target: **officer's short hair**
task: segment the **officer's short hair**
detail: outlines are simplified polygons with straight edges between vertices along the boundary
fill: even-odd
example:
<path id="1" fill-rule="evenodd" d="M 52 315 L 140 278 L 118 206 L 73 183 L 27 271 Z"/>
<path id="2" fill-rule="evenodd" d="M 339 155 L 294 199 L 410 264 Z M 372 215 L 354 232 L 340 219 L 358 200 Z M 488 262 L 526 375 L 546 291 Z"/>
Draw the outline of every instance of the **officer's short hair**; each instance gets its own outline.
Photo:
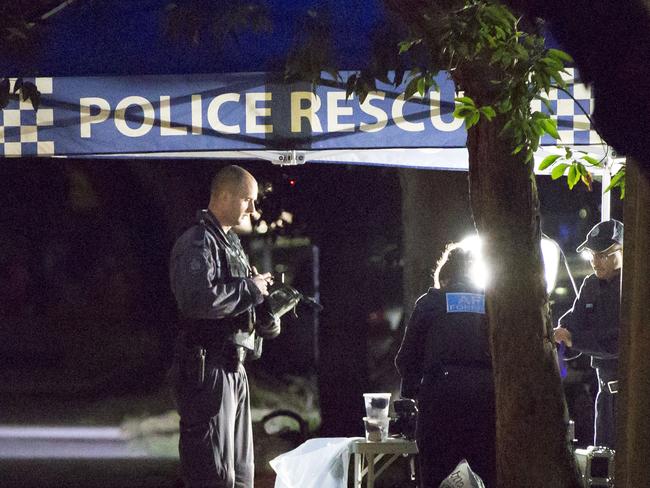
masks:
<path id="1" fill-rule="evenodd" d="M 251 174 L 242 167 L 235 165 L 229 165 L 218 171 L 213 178 L 211 184 L 211 194 L 215 195 L 223 191 L 240 188 L 247 177 L 254 178 Z"/>
<path id="2" fill-rule="evenodd" d="M 443 284 L 449 284 L 455 282 L 464 282 L 468 279 L 472 264 L 472 253 L 463 247 L 460 242 L 452 242 L 447 244 L 443 253 L 437 262 L 433 273 L 434 287 L 440 289 Z"/>

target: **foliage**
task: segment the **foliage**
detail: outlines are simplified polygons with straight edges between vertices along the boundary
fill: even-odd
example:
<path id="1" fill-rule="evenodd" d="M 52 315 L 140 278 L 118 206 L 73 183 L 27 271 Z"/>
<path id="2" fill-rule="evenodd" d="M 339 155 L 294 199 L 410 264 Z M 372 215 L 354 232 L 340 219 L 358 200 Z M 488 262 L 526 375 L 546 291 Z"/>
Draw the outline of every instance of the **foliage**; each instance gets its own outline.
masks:
<path id="1" fill-rule="evenodd" d="M 599 160 L 594 158 L 584 151 L 574 151 L 568 147 L 564 147 L 564 154 L 549 155 L 539 164 L 539 170 L 545 170 L 552 167 L 551 176 L 554 180 L 566 175 L 568 188 L 572 189 L 577 183 L 582 182 L 591 192 L 593 179 L 587 167 L 600 168 L 606 171 L 610 170 L 606 166 L 603 160 Z M 625 164 L 623 164 L 612 178 L 609 185 L 605 190 L 606 192 L 616 188 L 620 188 L 620 198 L 623 199 L 625 195 Z"/>
<path id="2" fill-rule="evenodd" d="M 12 99 L 25 101 L 29 100 L 32 104 L 34 110 L 38 110 L 40 103 L 40 98 L 41 94 L 34 83 L 27 81 L 25 81 L 21 78 L 17 78 L 14 84 L 13 90 L 11 90 L 10 78 L 5 78 L 0 81 L 0 109 L 5 109 Z"/>
<path id="3" fill-rule="evenodd" d="M 407 29 L 398 45 L 399 59 L 384 52 L 374 54 L 369 68 L 355 72 L 348 77 L 345 86 L 348 97 L 355 93 L 362 104 L 368 93 L 376 89 L 376 80 L 404 87 L 404 97 L 423 96 L 431 89 L 438 89 L 436 78 L 441 71 L 449 73 L 460 92 L 454 115 L 464 120 L 468 131 L 484 118 L 490 121 L 497 117 L 505 119 L 502 135 L 512 142 L 512 154 L 521 154 L 525 163 L 531 164 L 543 136 L 548 135 L 561 142 L 556 120 L 551 118 L 552 108 L 548 98 L 550 90 L 555 89 L 566 92 L 565 65 L 574 61 L 568 54 L 557 49 L 546 49 L 539 25 L 525 24 L 501 3 L 489 0 L 452 0 L 431 2 L 420 0 L 385 0 L 386 6 Z M 339 79 L 331 59 L 327 59 L 325 28 L 320 28 L 303 46 L 300 53 L 289 60 L 286 74 L 292 78 L 300 77 L 315 84 L 328 83 L 319 76 L 323 70 L 329 72 L 334 79 Z M 565 153 L 562 157 L 551 156 L 543 161 L 539 169 L 546 169 L 554 165 L 552 176 L 556 179 L 566 174 L 569 189 L 581 182 L 591 191 L 593 181 L 588 167 L 604 168 L 604 162 L 595 160 L 585 153 L 564 147 Z M 480 100 L 475 100 L 463 93 L 478 85 L 488 94 Z M 613 187 L 624 185 L 624 172 L 612 178 Z M 534 100 L 541 102 L 548 110 L 540 111 L 530 109 Z M 392 70 L 396 73 L 393 79 L 388 81 L 386 73 Z M 383 47 L 391 36 L 384 36 L 384 41 L 376 44 Z M 489 73 L 488 84 L 484 78 L 484 73 Z"/>
<path id="4" fill-rule="evenodd" d="M 406 98 L 418 92 L 422 96 L 431 87 L 435 87 L 433 79 L 439 70 L 447 69 L 461 88 L 472 82 L 460 76 L 453 76 L 455 72 L 472 72 L 471 63 L 489 65 L 494 76 L 490 79 L 495 97 L 488 105 L 478 106 L 469 96 L 456 97 L 457 107 L 453 115 L 464 120 L 468 130 L 483 117 L 491 121 L 497 114 L 507 117 L 503 132 L 514 143 L 513 154 L 521 152 L 525 155 L 525 162 L 531 162 L 542 138 L 546 133 L 561 143 L 556 121 L 549 117 L 552 110 L 548 97 L 550 89 L 566 90 L 566 84 L 561 73 L 566 73 L 565 64 L 574 62 L 567 53 L 556 49 L 545 49 L 543 38 L 532 29 L 525 30 L 519 26 L 520 22 L 505 6 L 494 2 L 478 0 L 467 0 L 463 7 L 452 11 L 448 17 L 448 32 L 437 32 L 447 51 L 446 66 L 432 63 L 426 69 L 418 68 L 412 71 L 405 92 Z M 593 179 L 587 167 L 595 167 L 607 170 L 603 161 L 596 160 L 583 151 L 574 152 L 568 147 L 564 147 L 565 154 L 547 156 L 538 167 L 543 170 L 555 165 L 551 174 L 554 180 L 566 174 L 568 187 L 572 188 L 581 181 L 591 192 Z M 426 45 L 431 40 L 416 33 L 415 37 L 400 43 L 400 53 L 407 52 L 415 46 L 426 46 L 429 50 L 437 46 Z M 624 167 L 615 175 L 606 191 L 618 186 L 624 198 Z M 531 110 L 531 101 L 538 99 L 548 108 L 548 113 Z M 436 53 L 433 59 L 439 62 L 440 58 Z"/>
<path id="5" fill-rule="evenodd" d="M 522 153 L 526 163 L 532 161 L 534 153 L 539 147 L 541 137 L 548 134 L 558 140 L 557 123 L 548 113 L 531 110 L 531 102 L 536 99 L 541 100 L 551 113 L 551 107 L 547 97 L 551 88 L 558 86 L 564 88 L 566 84 L 561 73 L 566 73 L 565 64 L 572 61 L 569 55 L 556 49 L 545 49 L 541 35 L 521 27 L 520 21 L 504 6 L 496 2 L 469 0 L 459 9 L 449 12 L 446 32 L 439 33 L 446 50 L 445 65 L 435 64 L 413 70 L 405 92 L 407 97 L 417 93 L 423 95 L 432 85 L 431 80 L 442 69 L 449 70 L 460 91 L 474 83 L 466 73 L 472 74 L 477 71 L 473 66 L 482 66 L 484 71 L 490 73 L 489 103 L 478 107 L 474 100 L 466 96 L 459 97 L 454 115 L 465 120 L 466 127 L 470 130 L 483 116 L 490 121 L 499 114 L 507 119 L 503 132 L 513 143 L 513 154 Z M 400 51 L 405 52 L 417 45 L 431 49 L 426 38 L 414 37 L 400 45 Z M 441 59 L 436 55 L 434 61 Z"/>

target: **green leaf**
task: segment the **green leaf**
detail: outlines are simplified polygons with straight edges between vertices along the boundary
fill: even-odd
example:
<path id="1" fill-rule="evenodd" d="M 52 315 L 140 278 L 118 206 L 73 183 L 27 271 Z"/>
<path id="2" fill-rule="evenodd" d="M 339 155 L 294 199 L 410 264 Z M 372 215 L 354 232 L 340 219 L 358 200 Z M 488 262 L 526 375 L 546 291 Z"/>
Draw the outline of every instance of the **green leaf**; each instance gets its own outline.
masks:
<path id="1" fill-rule="evenodd" d="M 512 100 L 509 98 L 505 98 L 507 99 L 502 100 L 497 106 L 499 112 L 501 113 L 505 113 L 511 110 L 512 108 Z"/>
<path id="2" fill-rule="evenodd" d="M 547 133 L 557 140 L 561 140 L 559 134 L 557 131 L 557 121 L 552 119 L 545 119 L 540 121 L 540 124 L 546 133 Z"/>
<path id="3" fill-rule="evenodd" d="M 575 185 L 580 179 L 580 174 L 577 169 L 575 165 L 571 165 L 569 172 L 567 176 L 567 182 L 570 189 L 572 189 Z"/>
<path id="4" fill-rule="evenodd" d="M 587 163 L 593 166 L 600 167 L 602 166 L 601 161 L 598 160 L 592 157 L 585 154 L 585 155 L 582 156 L 581 159 L 585 160 Z"/>
<path id="5" fill-rule="evenodd" d="M 560 157 L 560 155 L 549 155 L 543 159 L 538 168 L 540 171 L 544 170 L 556 162 Z"/>
<path id="6" fill-rule="evenodd" d="M 559 60 L 555 58 L 547 56 L 540 59 L 540 63 L 552 69 L 549 71 L 561 71 L 564 67 L 563 63 Z M 549 74 L 551 74 L 548 70 Z"/>
<path id="7" fill-rule="evenodd" d="M 558 163 L 553 169 L 551 173 L 551 176 L 554 181 L 564 175 L 565 171 L 570 165 L 566 163 Z"/>
<path id="8" fill-rule="evenodd" d="M 490 121 L 496 116 L 496 113 L 494 109 L 490 106 L 484 106 L 479 109 L 482 114 Z"/>
<path id="9" fill-rule="evenodd" d="M 398 43 L 399 47 L 399 54 L 402 54 L 410 49 L 411 49 L 412 46 L 421 42 L 421 39 L 417 39 L 413 40 L 403 41 Z"/>
<path id="10" fill-rule="evenodd" d="M 454 111 L 454 117 L 456 118 L 460 118 L 465 119 L 471 117 L 476 111 L 477 110 L 472 107 L 471 107 L 464 105 L 458 105 Z"/>
<path id="11" fill-rule="evenodd" d="M 534 152 L 535 151 L 530 150 L 528 152 L 527 150 L 526 156 L 524 160 L 525 165 L 533 160 Z"/>
<path id="12" fill-rule="evenodd" d="M 466 125 L 466 127 L 468 130 L 478 122 L 480 118 L 480 114 L 478 111 L 474 111 L 474 113 L 469 117 L 465 119 Z"/>
<path id="13" fill-rule="evenodd" d="M 465 105 L 469 105 L 473 107 L 475 107 L 475 103 L 473 99 L 469 97 L 463 96 L 465 97 L 458 97 L 454 99 L 455 101 Z"/>
<path id="14" fill-rule="evenodd" d="M 562 88 L 567 89 L 567 84 L 566 82 L 561 75 L 560 72 L 555 72 L 551 74 L 551 76 L 557 85 Z M 561 72 L 566 72 L 565 70 L 561 70 Z"/>
<path id="15" fill-rule="evenodd" d="M 531 128 L 535 138 L 539 139 L 545 132 L 544 124 L 544 120 L 532 120 L 532 122 L 530 125 Z"/>
<path id="16" fill-rule="evenodd" d="M 573 63 L 574 61 L 572 57 L 567 53 L 561 50 L 560 50 L 552 48 L 548 50 L 548 55 L 552 57 L 560 60 L 566 63 Z"/>
<path id="17" fill-rule="evenodd" d="M 625 169 L 621 168 L 612 178 L 609 185 L 608 186 L 605 191 L 606 192 L 607 192 L 616 187 L 621 187 L 619 186 L 624 185 L 625 179 Z"/>
<path id="18" fill-rule="evenodd" d="M 422 96 L 424 96 L 426 92 L 426 81 L 424 77 L 423 77 L 419 79 L 417 85 L 417 89 L 418 93 Z"/>

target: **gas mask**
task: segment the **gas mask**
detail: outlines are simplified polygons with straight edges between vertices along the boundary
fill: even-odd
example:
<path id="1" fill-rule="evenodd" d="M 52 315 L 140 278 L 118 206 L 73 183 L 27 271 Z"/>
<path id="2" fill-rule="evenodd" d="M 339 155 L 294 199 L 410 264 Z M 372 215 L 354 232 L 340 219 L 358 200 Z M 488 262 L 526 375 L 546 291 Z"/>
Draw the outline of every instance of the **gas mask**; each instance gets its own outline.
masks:
<path id="1" fill-rule="evenodd" d="M 297 317 L 296 308 L 300 302 L 304 303 L 314 310 L 319 312 L 323 308 L 320 304 L 310 297 L 305 296 L 292 286 L 281 282 L 279 285 L 273 287 L 268 296 L 267 300 L 271 313 L 275 319 L 278 319 L 290 311 L 292 311 Z"/>

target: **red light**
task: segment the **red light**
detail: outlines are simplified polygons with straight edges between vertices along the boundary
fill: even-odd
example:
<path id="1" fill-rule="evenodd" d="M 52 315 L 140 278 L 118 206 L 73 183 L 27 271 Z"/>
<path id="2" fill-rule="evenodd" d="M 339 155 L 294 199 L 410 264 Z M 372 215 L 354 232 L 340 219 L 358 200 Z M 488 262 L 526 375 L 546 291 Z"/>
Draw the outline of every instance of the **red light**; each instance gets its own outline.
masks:
<path id="1" fill-rule="evenodd" d="M 296 180 L 294 179 L 290 179 L 289 181 L 289 185 L 293 187 L 296 185 Z"/>

